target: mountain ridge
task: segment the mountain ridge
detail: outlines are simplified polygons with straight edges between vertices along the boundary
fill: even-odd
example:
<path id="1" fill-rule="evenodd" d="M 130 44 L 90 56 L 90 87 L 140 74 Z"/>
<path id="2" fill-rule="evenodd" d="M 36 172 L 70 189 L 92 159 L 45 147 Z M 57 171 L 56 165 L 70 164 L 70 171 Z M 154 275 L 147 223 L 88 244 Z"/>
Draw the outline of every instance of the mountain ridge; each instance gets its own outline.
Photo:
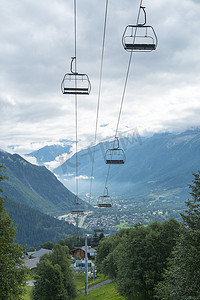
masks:
<path id="1" fill-rule="evenodd" d="M 59 156 L 65 153 L 69 154 L 70 152 L 72 141 L 69 145 L 68 143 L 71 141 L 68 141 L 63 144 L 64 145 L 57 144 L 59 145 L 47 145 L 39 149 L 25 155 L 32 157 L 35 157 L 37 161 L 38 165 L 42 165 L 45 163 L 53 161 Z"/>
<path id="2" fill-rule="evenodd" d="M 31 207 L 32 208 L 37 209 L 44 213 L 48 214 L 52 216 L 58 216 L 63 214 L 63 212 L 69 213 L 75 207 L 76 196 L 71 192 L 57 179 L 55 175 L 48 170 L 43 166 L 37 166 L 28 162 L 18 154 L 10 154 L 7 152 L 0 152 L 0 164 L 2 164 L 6 167 L 1 171 L 8 179 L 0 183 L 2 189 L 9 198 L 20 203 Z M 89 206 L 85 202 L 79 199 L 79 201 L 85 209 Z"/>
<path id="3" fill-rule="evenodd" d="M 179 188 L 184 192 L 184 196 L 188 196 L 185 191 L 187 186 L 192 180 L 192 173 L 197 171 L 200 167 L 200 129 L 186 131 L 181 133 L 172 133 L 156 134 L 150 137 L 141 138 L 142 143 L 134 143 L 126 147 L 125 156 L 126 154 L 126 163 L 121 166 L 112 165 L 111 167 L 108 185 L 110 194 L 115 193 L 119 193 L 122 195 L 134 195 L 150 193 L 152 191 L 160 190 L 160 192 L 166 189 L 171 190 Z M 94 170 L 94 176 L 93 189 L 95 193 L 100 193 L 100 187 L 103 187 L 108 166 L 104 162 L 102 147 L 99 143 L 96 147 Z M 87 149 L 78 153 L 79 169 L 79 174 L 89 178 L 91 167 L 91 160 Z M 70 177 L 73 172 L 74 155 L 61 166 L 52 171 L 58 175 L 60 180 L 65 184 L 65 179 Z M 85 181 L 82 185 L 84 191 L 88 191 L 89 182 Z M 125 140 L 125 143 L 120 142 L 120 147 L 129 142 Z M 95 148 L 90 148 L 91 153 Z M 95 191 L 95 185 L 98 187 Z"/>

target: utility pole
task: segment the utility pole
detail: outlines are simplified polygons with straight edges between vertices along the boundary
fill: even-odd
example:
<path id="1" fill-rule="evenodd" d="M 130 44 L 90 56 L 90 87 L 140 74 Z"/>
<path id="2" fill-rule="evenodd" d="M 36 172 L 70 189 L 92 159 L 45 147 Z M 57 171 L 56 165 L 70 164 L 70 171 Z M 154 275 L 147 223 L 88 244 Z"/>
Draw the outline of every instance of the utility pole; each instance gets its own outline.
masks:
<path id="1" fill-rule="evenodd" d="M 85 237 L 85 294 L 87 297 L 88 293 L 88 265 L 87 250 L 87 234 Z"/>

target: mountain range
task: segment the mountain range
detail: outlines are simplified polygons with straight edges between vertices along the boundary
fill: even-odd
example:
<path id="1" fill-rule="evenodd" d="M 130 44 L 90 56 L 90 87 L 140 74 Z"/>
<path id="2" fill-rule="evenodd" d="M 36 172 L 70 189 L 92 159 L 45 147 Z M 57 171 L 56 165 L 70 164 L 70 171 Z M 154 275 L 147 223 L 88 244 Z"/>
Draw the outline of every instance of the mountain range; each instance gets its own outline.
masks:
<path id="1" fill-rule="evenodd" d="M 60 143 L 62 144 L 54 145 L 47 145 L 40 149 L 27 154 L 28 156 L 35 157 L 37 161 L 38 165 L 43 165 L 44 163 L 54 161 L 56 158 L 57 157 L 65 153 L 69 154 L 70 152 L 71 146 L 73 142 L 71 141 L 65 140 L 61 140 Z"/>
<path id="2" fill-rule="evenodd" d="M 197 171 L 200 167 L 200 129 L 186 131 L 181 133 L 167 133 L 155 134 L 148 138 L 142 138 L 139 140 L 128 138 L 120 139 L 120 148 L 124 150 L 126 161 L 124 165 L 112 165 L 110 169 L 108 184 L 109 193 L 112 195 L 119 195 L 123 197 L 127 197 L 139 195 L 144 197 L 150 193 L 165 194 L 168 190 L 176 198 L 182 197 L 184 202 L 188 197 L 188 184 L 191 184 L 193 177 L 192 173 Z M 94 163 L 94 170 L 93 193 L 97 195 L 102 193 L 105 184 L 105 180 L 108 169 L 108 165 L 105 164 L 104 157 L 107 149 L 113 144 L 107 142 L 98 144 L 95 148 L 93 147 L 83 150 L 78 153 L 78 166 L 81 190 L 83 194 L 88 192 L 90 187 L 90 182 L 92 159 L 92 154 L 95 150 Z M 63 164 L 52 171 L 60 178 L 60 181 L 71 189 L 74 175 L 75 159 L 74 155 Z"/>
<path id="3" fill-rule="evenodd" d="M 125 165 L 111 165 L 107 186 L 109 193 L 115 200 L 124 199 L 130 201 L 141 201 L 148 205 L 160 199 L 164 208 L 165 202 L 168 208 L 175 211 L 182 209 L 185 201 L 189 196 L 188 184 L 192 183 L 193 178 L 192 174 L 200 169 L 200 130 L 196 129 L 178 133 L 163 133 L 137 139 L 133 135 L 119 140 L 119 147 L 123 150 L 126 157 Z M 75 206 L 76 197 L 68 188 L 73 191 L 75 171 L 75 156 L 73 156 L 62 165 L 50 172 L 46 167 L 33 165 L 17 154 L 0 151 L 0 163 L 6 167 L 2 173 L 9 178 L 0 183 L 0 187 L 9 198 L 5 204 L 14 221 L 20 228 L 18 238 L 23 244 L 25 240 L 28 245 L 33 245 L 34 240 L 26 237 L 35 237 L 40 243 L 44 242 L 42 236 L 49 240 L 55 240 L 76 231 L 73 225 L 69 228 L 66 222 L 61 223 L 53 217 L 69 213 Z M 94 147 L 86 148 L 78 153 L 79 196 L 83 199 L 87 199 L 86 194 L 90 191 L 92 158 L 94 160 L 94 165 L 92 197 L 96 198 L 101 195 L 104 188 L 108 167 L 105 163 L 106 150 L 113 147 L 113 141 L 100 143 Z M 70 145 L 61 148 L 53 145 L 28 154 L 38 159 L 38 164 L 43 164 L 57 158 L 64 153 L 68 154 L 70 150 Z M 83 209 L 91 211 L 91 206 L 79 199 Z"/>

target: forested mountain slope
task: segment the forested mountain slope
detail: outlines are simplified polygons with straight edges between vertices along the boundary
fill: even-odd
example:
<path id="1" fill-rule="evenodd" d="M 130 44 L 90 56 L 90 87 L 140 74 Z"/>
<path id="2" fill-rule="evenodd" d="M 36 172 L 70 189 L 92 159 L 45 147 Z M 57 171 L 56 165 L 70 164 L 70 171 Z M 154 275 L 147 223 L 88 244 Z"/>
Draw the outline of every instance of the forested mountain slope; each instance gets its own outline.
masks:
<path id="1" fill-rule="evenodd" d="M 57 179 L 55 175 L 48 170 L 43 166 L 37 166 L 32 164 L 28 162 L 20 156 L 16 154 L 11 155 L 10 153 L 0 151 L 0 164 L 4 164 L 3 174 L 9 179 L 1 182 L 1 187 L 5 194 L 8 198 L 36 209 L 44 213 L 54 216 L 62 215 L 69 212 L 74 208 L 75 202 L 75 195 L 71 192 Z M 80 200 L 82 204 L 83 208 L 87 209 L 88 205 L 84 201 Z"/>
<path id="2" fill-rule="evenodd" d="M 76 233 L 76 228 L 75 226 L 64 221 L 60 221 L 57 219 L 48 215 L 42 213 L 25 205 L 19 203 L 13 200 L 7 199 L 5 203 L 5 206 L 9 215 L 13 220 L 17 228 L 16 242 L 17 242 L 24 246 L 28 249 L 33 246 L 33 247 L 38 248 L 42 244 L 49 241 L 56 243 L 59 239 L 63 239 Z"/>

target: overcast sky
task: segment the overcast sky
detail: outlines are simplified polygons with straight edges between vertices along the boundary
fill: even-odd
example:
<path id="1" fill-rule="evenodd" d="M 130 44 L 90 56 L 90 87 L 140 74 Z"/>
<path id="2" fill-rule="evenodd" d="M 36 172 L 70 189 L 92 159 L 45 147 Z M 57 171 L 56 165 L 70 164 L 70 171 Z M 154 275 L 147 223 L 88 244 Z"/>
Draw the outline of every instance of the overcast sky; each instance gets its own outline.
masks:
<path id="1" fill-rule="evenodd" d="M 74 54 L 73 0 L 43 0 L 39 1 L 31 0 L 0 0 L 0 113 L 0 148 L 7 150 L 9 145 L 15 145 L 14 150 L 19 153 L 25 153 L 48 144 L 54 143 L 62 139 L 74 139 L 75 135 L 74 106 L 74 97 L 61 94 L 60 85 L 65 73 L 69 72 L 71 58 Z M 134 53 L 119 128 L 121 132 L 136 127 L 140 133 L 164 131 L 182 131 L 188 128 L 200 125 L 199 115 L 200 109 L 200 0 L 170 0 L 166 1 L 156 0 L 152 1 L 144 0 L 142 5 L 146 6 L 147 18 L 147 24 L 153 26 L 157 34 L 159 42 L 157 50 L 150 53 Z M 108 25 L 106 35 L 105 56 L 100 107 L 98 135 L 98 140 L 113 134 L 116 126 L 119 109 L 129 57 L 129 53 L 124 50 L 121 42 L 123 31 L 127 25 L 136 23 L 140 0 L 110 0 L 108 11 Z M 105 0 L 77 0 L 77 66 L 78 72 L 88 74 L 92 85 L 92 93 L 88 96 L 80 96 L 78 99 L 80 148 L 83 144 L 90 144 L 93 140 L 96 113 L 97 97 L 105 4 Z"/>

